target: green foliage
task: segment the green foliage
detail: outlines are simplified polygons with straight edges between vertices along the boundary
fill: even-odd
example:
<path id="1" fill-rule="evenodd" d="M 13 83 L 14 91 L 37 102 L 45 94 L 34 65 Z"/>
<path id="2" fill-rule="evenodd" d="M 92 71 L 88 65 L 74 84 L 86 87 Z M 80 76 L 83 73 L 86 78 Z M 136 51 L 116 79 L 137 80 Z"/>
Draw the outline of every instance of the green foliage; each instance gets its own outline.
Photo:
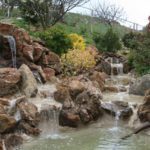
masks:
<path id="1" fill-rule="evenodd" d="M 110 52 L 116 52 L 116 51 L 121 49 L 121 43 L 119 37 L 116 32 L 114 32 L 112 28 L 111 28 L 107 30 L 106 34 L 103 35 L 101 34 L 94 36 L 94 40 L 96 45 L 99 50 Z"/>
<path id="2" fill-rule="evenodd" d="M 133 51 L 130 51 L 130 53 L 128 57 L 128 65 L 132 67 L 133 69 L 134 67 L 134 55 Z"/>
<path id="3" fill-rule="evenodd" d="M 14 24 L 18 27 L 20 28 L 24 28 L 25 30 L 29 30 L 29 26 L 28 22 L 27 22 L 23 19 L 19 19 L 21 20 L 14 20 L 13 23 Z"/>
<path id="4" fill-rule="evenodd" d="M 51 28 L 43 32 L 41 32 L 39 33 L 39 37 L 45 42 L 47 47 L 49 48 L 54 52 L 60 55 L 67 52 L 68 50 L 68 49 L 72 48 L 72 44 L 71 40 L 67 34 L 62 30 L 58 28 L 54 27 L 52 28 Z"/>
<path id="5" fill-rule="evenodd" d="M 136 69 L 136 71 L 140 74 L 145 74 L 150 73 L 150 38 L 148 38 L 146 37 L 143 43 L 141 43 L 139 47 L 136 49 L 135 49 L 133 53 L 134 53 L 134 65 Z"/>
<path id="6" fill-rule="evenodd" d="M 123 41 L 125 45 L 126 46 L 130 48 L 131 48 L 131 50 L 130 54 L 128 58 L 128 61 L 129 65 L 135 67 L 135 69 L 137 73 L 142 75 L 145 74 L 150 73 L 150 37 L 148 33 L 140 34 L 142 33 L 135 33 L 131 32 L 127 34 L 123 37 Z"/>
<path id="7" fill-rule="evenodd" d="M 122 40 L 124 44 L 124 46 L 128 47 L 126 48 L 137 49 L 139 45 L 139 44 L 138 40 L 139 42 L 141 38 L 142 40 L 142 34 L 140 33 L 135 32 L 131 32 L 126 34 L 125 34 L 122 39 Z"/>

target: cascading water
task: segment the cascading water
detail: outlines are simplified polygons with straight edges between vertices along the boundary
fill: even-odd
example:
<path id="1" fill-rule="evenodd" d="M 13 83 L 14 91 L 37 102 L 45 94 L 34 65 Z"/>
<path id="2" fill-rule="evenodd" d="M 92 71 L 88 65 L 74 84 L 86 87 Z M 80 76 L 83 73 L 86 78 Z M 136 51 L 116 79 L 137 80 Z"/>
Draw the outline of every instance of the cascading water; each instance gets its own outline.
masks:
<path id="1" fill-rule="evenodd" d="M 13 68 L 16 68 L 16 42 L 14 37 L 12 36 L 7 36 L 8 42 L 11 50 L 12 58 L 12 62 Z"/>
<path id="2" fill-rule="evenodd" d="M 48 110 L 44 110 L 41 112 L 41 116 L 42 122 L 40 124 L 40 128 L 42 129 L 42 133 L 41 135 L 48 138 L 55 139 L 59 138 L 59 108 L 57 108 L 53 106 L 53 107 L 46 109 Z"/>
<path id="3" fill-rule="evenodd" d="M 114 74 L 114 67 L 115 69 L 116 67 L 117 75 L 122 75 L 123 73 L 123 64 L 119 62 L 119 59 L 116 59 L 115 63 L 113 60 L 113 58 L 110 58 L 111 68 L 111 73 L 112 77 Z"/>
<path id="4" fill-rule="evenodd" d="M 118 128 L 118 122 L 120 118 L 121 111 L 117 111 L 115 115 L 115 127 Z"/>
<path id="5" fill-rule="evenodd" d="M 43 137 L 54 139 L 62 138 L 60 134 L 59 133 L 59 112 L 62 106 L 63 105 L 55 101 L 53 95 L 56 90 L 56 86 L 53 84 L 48 84 L 42 85 L 44 84 L 39 84 L 38 93 L 40 98 L 39 99 L 37 98 L 33 100 L 33 103 L 38 107 L 38 111 L 40 112 L 41 119 L 39 126 L 42 132 L 41 135 Z"/>

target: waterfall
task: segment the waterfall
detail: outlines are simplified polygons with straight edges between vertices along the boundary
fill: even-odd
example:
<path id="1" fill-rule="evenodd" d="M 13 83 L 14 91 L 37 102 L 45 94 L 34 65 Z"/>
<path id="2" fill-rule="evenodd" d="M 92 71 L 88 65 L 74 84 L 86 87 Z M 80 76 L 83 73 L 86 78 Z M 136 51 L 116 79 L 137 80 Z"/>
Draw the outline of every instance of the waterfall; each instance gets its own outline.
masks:
<path id="1" fill-rule="evenodd" d="M 33 74 L 38 83 L 42 85 L 43 83 L 41 79 L 40 74 L 37 72 L 33 71 Z"/>
<path id="2" fill-rule="evenodd" d="M 16 68 L 16 42 L 14 37 L 12 36 L 7 36 L 8 42 L 11 50 L 12 58 L 12 62 L 13 68 Z"/>
<path id="3" fill-rule="evenodd" d="M 117 75 L 122 75 L 123 73 L 123 64 L 121 63 L 119 63 L 119 59 L 116 59 L 116 61 L 114 64 L 113 58 L 110 58 L 111 68 L 111 74 L 113 77 L 114 73 L 114 71 L 113 73 L 115 67 L 117 71 Z"/>
<path id="4" fill-rule="evenodd" d="M 122 111 L 117 111 L 115 115 L 115 125 L 116 129 L 118 126 L 118 122 L 120 118 L 121 112 Z"/>
<path id="5" fill-rule="evenodd" d="M 114 127 L 109 130 L 114 131 L 118 131 L 119 127 L 118 129 L 118 123 L 120 119 L 121 112 L 122 111 L 118 110 L 115 115 L 115 118 Z"/>
<path id="6" fill-rule="evenodd" d="M 18 109 L 14 115 L 14 117 L 17 122 L 21 120 L 21 114 L 19 110 Z"/>
<path id="7" fill-rule="evenodd" d="M 40 124 L 40 128 L 42 129 L 42 134 L 45 138 L 45 136 L 48 138 L 55 139 L 59 138 L 60 134 L 59 136 L 59 108 L 57 108 L 54 106 L 50 108 L 45 109 L 47 110 L 42 110 L 41 113 L 41 120 L 42 120 Z"/>

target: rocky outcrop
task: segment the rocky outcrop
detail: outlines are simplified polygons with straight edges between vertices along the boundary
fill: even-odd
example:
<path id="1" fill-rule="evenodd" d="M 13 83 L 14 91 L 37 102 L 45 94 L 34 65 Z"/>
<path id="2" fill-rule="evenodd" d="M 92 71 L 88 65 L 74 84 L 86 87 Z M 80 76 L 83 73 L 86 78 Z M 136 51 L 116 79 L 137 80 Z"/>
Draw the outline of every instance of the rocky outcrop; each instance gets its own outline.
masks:
<path id="1" fill-rule="evenodd" d="M 98 85 L 95 88 L 95 82 L 83 77 L 79 77 L 71 79 L 70 79 L 67 81 L 65 81 L 57 86 L 57 90 L 54 94 L 54 97 L 55 99 L 63 104 L 62 109 L 60 112 L 59 121 L 60 125 L 65 126 L 76 127 L 80 125 L 81 124 L 86 124 L 90 122 L 98 119 L 101 115 L 101 108 L 100 110 L 101 103 L 100 101 L 102 98 L 101 92 Z M 92 78 L 93 80 L 95 79 L 96 81 L 96 78 Z"/>
<path id="2" fill-rule="evenodd" d="M 21 85 L 21 89 L 24 94 L 28 97 L 35 97 L 37 93 L 38 89 L 37 87 L 37 83 L 33 75 L 33 74 L 27 65 L 23 64 L 19 69 L 19 71 L 21 74 L 22 78 Z"/>
<path id="3" fill-rule="evenodd" d="M 2 55 L 0 66 L 3 67 L 11 67 L 12 65 L 12 57 L 10 47 L 8 41 L 8 36 L 13 36 L 16 42 L 16 46 L 17 52 L 16 57 L 17 55 L 17 67 L 19 67 L 23 64 L 25 64 L 29 66 L 32 64 L 39 65 L 43 67 L 41 68 L 50 68 L 54 69 L 56 73 L 60 73 L 61 71 L 60 59 L 59 56 L 52 52 L 41 44 L 41 43 L 37 41 L 33 41 L 31 37 L 29 35 L 25 30 L 21 29 L 9 24 L 0 23 L 0 43 Z"/>
<path id="4" fill-rule="evenodd" d="M 55 75 L 55 70 L 51 68 L 44 68 L 43 71 L 45 75 L 47 81 L 51 81 L 52 77 L 56 76 Z"/>
<path id="5" fill-rule="evenodd" d="M 130 84 L 129 93 L 130 94 L 140 95 L 144 95 L 147 90 L 150 89 L 150 74 L 146 74 L 148 75 L 144 75 L 144 76 L 139 78 L 132 83 Z"/>
<path id="6" fill-rule="evenodd" d="M 0 68 L 0 96 L 2 96 L 15 93 L 18 89 L 19 81 L 20 83 L 21 76 L 20 72 L 16 69 L 10 68 Z"/>

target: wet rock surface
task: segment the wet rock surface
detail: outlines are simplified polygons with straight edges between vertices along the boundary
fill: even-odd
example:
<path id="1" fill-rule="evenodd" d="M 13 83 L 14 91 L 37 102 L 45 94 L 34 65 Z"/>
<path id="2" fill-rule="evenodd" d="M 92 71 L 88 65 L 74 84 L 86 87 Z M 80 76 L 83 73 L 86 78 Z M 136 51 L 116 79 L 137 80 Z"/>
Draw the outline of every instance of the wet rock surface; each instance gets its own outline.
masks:
<path id="1" fill-rule="evenodd" d="M 119 101 L 114 101 L 110 102 L 103 102 L 101 105 L 101 107 L 105 112 L 114 116 L 119 115 L 119 118 L 123 119 L 126 120 L 124 119 L 129 119 L 132 114 L 133 114 L 133 110 L 132 109 L 127 102 Z"/>

